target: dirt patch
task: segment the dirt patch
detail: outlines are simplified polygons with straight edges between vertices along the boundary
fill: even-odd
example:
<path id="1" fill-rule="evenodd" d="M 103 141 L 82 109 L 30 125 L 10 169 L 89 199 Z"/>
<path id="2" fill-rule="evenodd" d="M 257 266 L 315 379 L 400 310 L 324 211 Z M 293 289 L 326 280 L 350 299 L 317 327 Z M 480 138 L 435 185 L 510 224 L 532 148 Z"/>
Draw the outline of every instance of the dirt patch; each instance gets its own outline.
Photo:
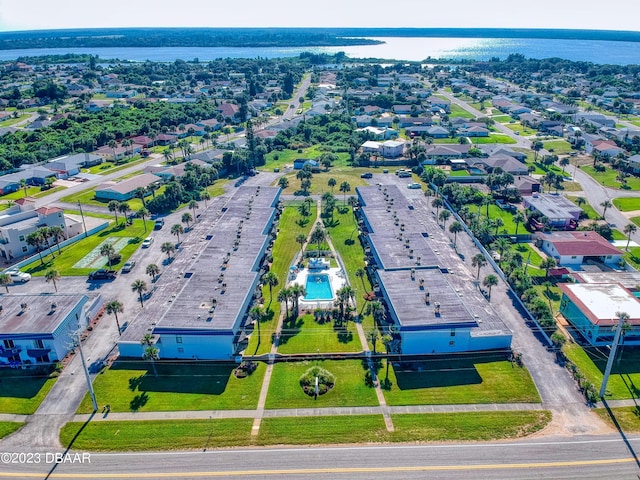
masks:
<path id="1" fill-rule="evenodd" d="M 616 432 L 612 427 L 604 422 L 600 417 L 583 405 L 570 406 L 557 409 L 550 409 L 552 413 L 552 420 L 545 428 L 531 435 L 529 438 L 535 438 L 553 436 L 596 435 L 602 435 Z"/>

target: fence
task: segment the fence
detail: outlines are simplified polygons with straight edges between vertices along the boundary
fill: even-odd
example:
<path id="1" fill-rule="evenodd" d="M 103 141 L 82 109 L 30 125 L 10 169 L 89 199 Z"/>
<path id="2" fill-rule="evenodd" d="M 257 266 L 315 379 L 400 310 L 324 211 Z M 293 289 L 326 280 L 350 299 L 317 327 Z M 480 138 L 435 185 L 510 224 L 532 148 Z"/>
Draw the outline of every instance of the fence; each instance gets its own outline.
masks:
<path id="1" fill-rule="evenodd" d="M 544 338 L 548 345 L 552 346 L 552 341 L 534 316 L 533 316 L 519 296 L 513 289 L 507 278 L 499 266 L 494 260 L 490 254 L 472 232 L 461 218 L 444 197 L 441 197 L 444 205 L 451 212 L 454 217 L 462 226 L 464 230 L 470 237 L 476 246 L 485 257 L 488 262 L 494 269 L 498 275 L 506 284 L 512 297 L 524 311 L 532 322 L 535 324 L 538 330 Z M 432 184 L 432 186 L 437 193 L 438 187 Z"/>
<path id="2" fill-rule="evenodd" d="M 105 222 L 87 231 L 86 234 L 81 233 L 64 241 L 59 243 L 60 248 L 70 245 L 104 229 L 109 225 L 109 221 L 105 221 Z M 20 268 L 33 262 L 39 259 L 39 254 L 37 253 L 14 264 L 13 264 L 11 268 Z"/>

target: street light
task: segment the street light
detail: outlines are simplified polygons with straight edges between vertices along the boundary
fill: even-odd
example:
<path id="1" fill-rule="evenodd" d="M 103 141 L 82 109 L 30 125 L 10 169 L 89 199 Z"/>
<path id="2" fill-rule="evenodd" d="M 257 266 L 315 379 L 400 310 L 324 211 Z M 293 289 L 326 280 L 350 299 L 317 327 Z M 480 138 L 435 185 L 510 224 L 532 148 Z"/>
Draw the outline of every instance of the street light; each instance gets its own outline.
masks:
<path id="1" fill-rule="evenodd" d="M 82 220 L 84 230 L 85 238 L 89 235 L 88 234 L 84 217 L 80 201 L 77 201 L 80 212 Z"/>
<path id="2" fill-rule="evenodd" d="M 93 404 L 93 410 L 95 413 L 98 409 L 98 406 L 95 394 L 89 373 L 86 363 L 81 344 L 80 334 L 76 332 L 74 335 L 78 348 L 80 355 L 82 365 L 87 383 L 89 391 L 90 396 Z"/>

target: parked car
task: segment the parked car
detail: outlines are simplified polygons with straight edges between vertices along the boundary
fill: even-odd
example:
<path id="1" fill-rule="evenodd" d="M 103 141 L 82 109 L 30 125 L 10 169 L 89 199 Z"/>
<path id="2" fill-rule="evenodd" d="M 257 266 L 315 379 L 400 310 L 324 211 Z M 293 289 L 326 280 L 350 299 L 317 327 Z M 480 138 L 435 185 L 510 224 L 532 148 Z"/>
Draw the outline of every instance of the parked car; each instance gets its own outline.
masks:
<path id="1" fill-rule="evenodd" d="M 144 240 L 143 241 L 141 246 L 143 247 L 141 248 L 149 248 L 153 242 L 153 237 L 149 237 Z"/>
<path id="2" fill-rule="evenodd" d="M 164 219 L 157 219 L 155 222 L 154 229 L 156 230 L 161 230 L 165 223 Z"/>
<path id="3" fill-rule="evenodd" d="M 16 269 L 11 269 L 6 272 L 6 274 L 8 274 L 11 279 L 13 283 L 24 283 L 28 282 L 31 278 L 31 275 L 28 273 L 22 272 Z"/>
<path id="4" fill-rule="evenodd" d="M 136 261 L 132 260 L 130 260 L 123 265 L 122 269 L 122 273 L 127 273 L 131 271 L 136 264 Z"/>
<path id="5" fill-rule="evenodd" d="M 365 172 L 360 175 L 361 178 L 366 179 L 371 179 L 373 175 L 371 172 Z"/>
<path id="6" fill-rule="evenodd" d="M 89 280 L 102 280 L 113 279 L 117 276 L 117 271 L 114 270 L 100 269 L 89 274 Z"/>
<path id="7" fill-rule="evenodd" d="M 420 189 L 421 187 L 422 186 L 418 183 L 411 183 L 407 185 L 407 188 L 412 189 Z"/>

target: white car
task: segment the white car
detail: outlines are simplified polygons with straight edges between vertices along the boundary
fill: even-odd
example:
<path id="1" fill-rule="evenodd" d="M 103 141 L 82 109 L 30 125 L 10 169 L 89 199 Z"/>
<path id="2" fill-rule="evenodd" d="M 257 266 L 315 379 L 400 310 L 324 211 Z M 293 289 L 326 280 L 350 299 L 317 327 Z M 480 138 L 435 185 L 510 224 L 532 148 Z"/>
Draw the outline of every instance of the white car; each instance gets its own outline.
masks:
<path id="1" fill-rule="evenodd" d="M 412 189 L 421 189 L 421 185 L 418 183 L 411 183 L 407 185 L 407 188 Z"/>
<path id="2" fill-rule="evenodd" d="M 153 237 L 148 237 L 142 242 L 141 247 L 144 248 L 149 248 L 151 245 L 153 241 Z"/>
<path id="3" fill-rule="evenodd" d="M 28 273 L 22 272 L 18 270 L 14 269 L 15 270 L 10 270 L 6 272 L 10 277 L 13 283 L 24 283 L 28 282 L 31 278 L 31 275 Z"/>

